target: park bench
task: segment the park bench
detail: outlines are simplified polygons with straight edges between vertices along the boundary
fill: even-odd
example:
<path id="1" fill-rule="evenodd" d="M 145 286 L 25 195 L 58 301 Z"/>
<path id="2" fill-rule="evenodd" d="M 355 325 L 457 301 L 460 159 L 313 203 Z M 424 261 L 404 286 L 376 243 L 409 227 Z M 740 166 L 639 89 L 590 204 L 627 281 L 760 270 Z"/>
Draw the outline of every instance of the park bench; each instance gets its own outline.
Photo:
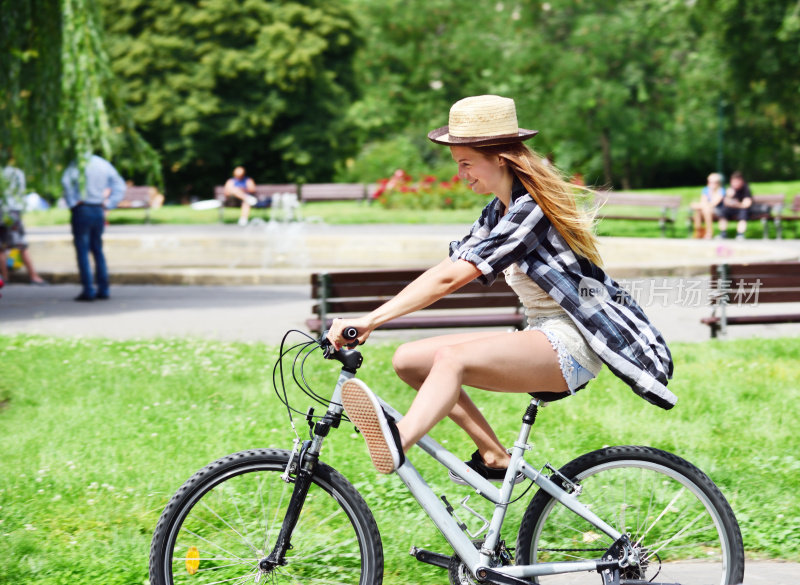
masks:
<path id="1" fill-rule="evenodd" d="M 303 203 L 315 201 L 362 201 L 367 199 L 367 188 L 365 184 L 359 183 L 321 183 L 319 184 L 305 184 L 300 186 L 300 201 Z"/>
<path id="2" fill-rule="evenodd" d="M 254 195 L 258 201 L 255 208 L 270 208 L 273 199 L 276 195 L 287 194 L 297 195 L 298 191 L 296 184 L 291 183 L 287 184 L 255 184 L 256 189 Z M 219 215 L 220 222 L 223 222 L 223 207 L 225 207 L 229 199 L 224 192 L 224 185 L 214 187 L 214 198 L 220 202 Z"/>
<path id="3" fill-rule="evenodd" d="M 125 210 L 128 209 L 145 209 L 145 222 L 150 224 L 150 212 L 152 195 L 156 188 L 149 186 L 139 186 L 127 185 L 124 196 L 120 201 L 115 209 Z"/>
<path id="4" fill-rule="evenodd" d="M 653 221 L 658 222 L 662 236 L 666 235 L 666 227 L 674 228 L 677 211 L 680 207 L 682 201 L 680 196 L 625 192 L 597 191 L 595 195 L 595 200 L 598 211 L 597 217 L 603 219 L 615 219 L 641 221 Z M 650 208 L 650 213 L 630 208 Z"/>
<path id="5" fill-rule="evenodd" d="M 800 193 L 794 197 L 791 207 L 790 207 L 787 212 L 781 212 L 780 217 L 781 232 L 784 224 L 792 225 L 796 237 L 797 235 L 797 224 L 800 220 Z"/>
<path id="6" fill-rule="evenodd" d="M 796 313 L 732 315 L 728 314 L 728 307 L 755 307 L 763 303 L 800 302 L 800 261 L 788 262 L 711 265 L 711 293 L 712 313 L 710 317 L 701 319 L 702 323 L 709 326 L 712 339 L 716 338 L 720 332 L 724 335 L 728 326 L 737 325 L 791 323 L 800 323 L 800 312 Z"/>
<path id="7" fill-rule="evenodd" d="M 763 239 L 768 239 L 769 233 L 769 223 L 771 220 L 775 227 L 776 237 L 779 240 L 782 236 L 782 219 L 781 215 L 785 200 L 785 194 L 774 194 L 772 195 L 754 195 L 751 210 L 748 216 L 748 221 L 760 221 L 762 225 L 762 235 Z"/>
<path id="8" fill-rule="evenodd" d="M 401 329 L 483 327 L 494 326 L 521 329 L 527 327 L 527 319 L 521 308 L 518 297 L 503 279 L 498 279 L 489 288 L 474 280 L 430 306 L 409 316 L 399 318 L 384 324 L 379 329 Z M 424 271 L 419 269 L 401 269 L 397 270 L 346 271 L 315 273 L 311 275 L 311 297 L 315 302 L 311 311 L 316 315 L 305 322 L 310 331 L 319 332 L 329 327 L 333 317 L 367 313 L 394 296 Z"/>

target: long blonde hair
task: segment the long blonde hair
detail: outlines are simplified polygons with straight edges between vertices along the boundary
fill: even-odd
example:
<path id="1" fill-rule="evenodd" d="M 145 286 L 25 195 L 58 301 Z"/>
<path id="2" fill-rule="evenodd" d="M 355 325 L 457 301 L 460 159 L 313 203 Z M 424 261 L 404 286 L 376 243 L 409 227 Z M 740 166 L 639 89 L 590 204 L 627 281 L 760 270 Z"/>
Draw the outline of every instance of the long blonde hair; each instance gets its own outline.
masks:
<path id="1" fill-rule="evenodd" d="M 589 189 L 572 185 L 554 166 L 544 164 L 542 158 L 533 152 L 523 142 L 474 148 L 486 157 L 497 156 L 502 157 L 555 228 L 574 252 L 601 267 L 602 262 L 598 249 L 598 241 L 594 231 L 594 215 L 577 205 L 576 191 L 588 196 L 593 192 Z"/>

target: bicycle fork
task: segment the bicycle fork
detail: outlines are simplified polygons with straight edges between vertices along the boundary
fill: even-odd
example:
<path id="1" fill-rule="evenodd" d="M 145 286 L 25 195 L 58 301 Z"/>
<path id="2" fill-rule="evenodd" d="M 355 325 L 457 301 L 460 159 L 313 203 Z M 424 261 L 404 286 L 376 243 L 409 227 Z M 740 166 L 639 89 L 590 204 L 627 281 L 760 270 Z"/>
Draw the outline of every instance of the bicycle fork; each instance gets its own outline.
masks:
<path id="1" fill-rule="evenodd" d="M 273 549 L 270 554 L 259 562 L 259 568 L 264 574 L 268 574 L 277 567 L 285 564 L 285 555 L 291 546 L 291 538 L 307 496 L 318 461 L 324 439 L 332 428 L 338 428 L 341 421 L 341 387 L 344 382 L 354 376 L 354 372 L 342 370 L 328 409 L 324 417 L 315 424 L 313 420 L 313 409 L 308 410 L 307 419 L 310 430 L 311 440 L 303 441 L 299 451 L 293 450 L 283 476 L 284 481 L 294 483 L 291 498 Z M 293 481 L 291 473 L 296 471 Z"/>
<path id="2" fill-rule="evenodd" d="M 293 481 L 294 486 L 285 516 L 274 546 L 270 554 L 259 562 L 259 569 L 265 574 L 269 573 L 277 567 L 285 564 L 285 553 L 291 546 L 291 537 L 298 520 L 312 481 L 314 470 L 318 461 L 318 452 L 311 451 L 312 440 L 302 442 L 299 453 L 293 451 L 285 472 L 286 481 L 292 481 L 290 478 L 291 468 L 295 459 L 296 476 Z"/>

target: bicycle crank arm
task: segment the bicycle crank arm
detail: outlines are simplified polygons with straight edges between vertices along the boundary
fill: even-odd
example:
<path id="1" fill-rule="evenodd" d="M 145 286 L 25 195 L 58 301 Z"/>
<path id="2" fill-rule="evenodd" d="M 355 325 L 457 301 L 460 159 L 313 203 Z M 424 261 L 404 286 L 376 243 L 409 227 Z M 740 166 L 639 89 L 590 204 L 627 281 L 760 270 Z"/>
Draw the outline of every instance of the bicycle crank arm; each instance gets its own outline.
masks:
<path id="1" fill-rule="evenodd" d="M 422 562 L 443 568 L 448 568 L 451 560 L 451 556 L 447 556 L 442 554 L 433 552 L 415 547 L 411 547 L 410 554 L 415 557 L 418 561 Z"/>
<path id="2" fill-rule="evenodd" d="M 494 585 L 533 585 L 532 581 L 527 580 L 501 573 L 489 568 L 479 568 L 477 572 L 477 577 L 483 582 L 490 583 Z"/>
<path id="3" fill-rule="evenodd" d="M 488 568 L 483 568 L 478 571 L 478 576 L 481 581 L 495 585 L 532 585 L 531 581 L 526 580 L 500 573 Z M 419 561 L 443 568 L 449 568 L 452 557 L 422 549 L 416 547 L 412 547 L 409 553 Z"/>

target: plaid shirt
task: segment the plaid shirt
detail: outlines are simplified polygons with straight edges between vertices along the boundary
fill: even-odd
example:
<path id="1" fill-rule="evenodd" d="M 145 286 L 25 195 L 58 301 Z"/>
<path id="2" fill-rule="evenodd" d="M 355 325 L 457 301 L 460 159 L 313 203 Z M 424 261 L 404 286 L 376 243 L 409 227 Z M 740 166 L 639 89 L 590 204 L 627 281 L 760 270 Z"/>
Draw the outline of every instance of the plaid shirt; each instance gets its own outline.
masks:
<path id="1" fill-rule="evenodd" d="M 519 181 L 515 179 L 509 212 L 502 217 L 503 205 L 498 198 L 488 204 L 467 235 L 460 241 L 449 244 L 451 260 L 463 259 L 472 263 L 483 273 L 478 279 L 489 286 L 504 268 L 515 263 L 566 311 L 590 346 L 613 373 L 624 381 L 640 396 L 652 403 L 666 409 L 672 409 L 678 398 L 665 387 L 673 371 L 671 354 L 659 331 L 652 325 L 634 299 L 600 268 L 589 260 L 574 253 Z"/>

